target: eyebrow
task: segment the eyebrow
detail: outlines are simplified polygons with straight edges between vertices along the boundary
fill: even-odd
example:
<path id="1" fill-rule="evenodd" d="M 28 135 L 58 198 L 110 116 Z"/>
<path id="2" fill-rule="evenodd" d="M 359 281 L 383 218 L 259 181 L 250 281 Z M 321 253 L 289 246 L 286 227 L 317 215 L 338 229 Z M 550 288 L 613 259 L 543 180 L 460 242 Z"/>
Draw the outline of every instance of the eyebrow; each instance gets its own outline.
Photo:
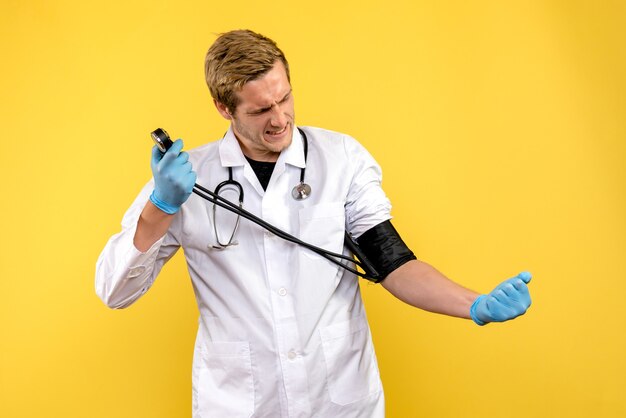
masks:
<path id="1" fill-rule="evenodd" d="M 251 114 L 251 115 L 263 113 L 270 110 L 272 107 L 271 105 L 265 107 L 253 110 L 246 112 L 247 114 Z M 278 103 L 282 103 L 286 101 L 289 96 L 292 92 L 292 88 L 286 94 Z"/>

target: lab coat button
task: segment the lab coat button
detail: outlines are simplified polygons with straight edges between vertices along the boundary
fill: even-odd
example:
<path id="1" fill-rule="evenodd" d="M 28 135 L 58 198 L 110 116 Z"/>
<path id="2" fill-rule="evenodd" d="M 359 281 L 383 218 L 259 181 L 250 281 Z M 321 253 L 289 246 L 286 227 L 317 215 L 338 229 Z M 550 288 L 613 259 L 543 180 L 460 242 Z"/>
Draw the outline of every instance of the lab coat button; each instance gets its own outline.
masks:
<path id="1" fill-rule="evenodd" d="M 290 360 L 294 360 L 297 356 L 297 354 L 294 350 L 290 350 L 287 355 L 287 356 Z"/>
<path id="2" fill-rule="evenodd" d="M 285 296 L 287 294 L 287 290 L 285 288 L 281 288 L 278 290 L 278 294 L 281 296 Z"/>
<path id="3" fill-rule="evenodd" d="M 266 230 L 264 233 L 267 238 L 271 238 L 275 236 L 274 235 L 272 232 Z"/>

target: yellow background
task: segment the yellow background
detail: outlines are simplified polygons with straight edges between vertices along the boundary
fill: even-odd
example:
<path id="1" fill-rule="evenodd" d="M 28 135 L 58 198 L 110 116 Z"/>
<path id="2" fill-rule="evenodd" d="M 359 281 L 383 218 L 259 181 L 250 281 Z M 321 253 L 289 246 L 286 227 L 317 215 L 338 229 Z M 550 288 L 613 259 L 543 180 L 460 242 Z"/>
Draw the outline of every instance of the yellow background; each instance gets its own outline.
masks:
<path id="1" fill-rule="evenodd" d="M 525 268 L 535 274 L 531 286 L 534 304 L 526 316 L 510 323 L 476 327 L 471 322 L 424 313 L 398 302 L 379 286 L 362 285 L 386 393 L 388 417 L 624 417 L 626 373 L 626 267 L 626 7 L 624 1 L 314 1 L 232 2 L 102 1 L 2 1 L 0 13 L 1 78 L 0 222 L 0 417 L 180 417 L 191 416 L 191 356 L 198 315 L 181 253 L 167 266 L 151 291 L 129 310 L 115 311 L 107 309 L 94 294 L 94 264 L 108 237 L 118 231 L 122 214 L 150 175 L 150 131 L 161 125 L 190 148 L 220 137 L 228 125 L 215 112 L 203 79 L 203 55 L 219 31 L 248 27 L 276 39 L 290 60 L 298 123 L 347 132 L 360 140 L 384 167 L 384 187 L 394 204 L 394 223 L 416 254 L 462 284 L 483 292 Z"/>

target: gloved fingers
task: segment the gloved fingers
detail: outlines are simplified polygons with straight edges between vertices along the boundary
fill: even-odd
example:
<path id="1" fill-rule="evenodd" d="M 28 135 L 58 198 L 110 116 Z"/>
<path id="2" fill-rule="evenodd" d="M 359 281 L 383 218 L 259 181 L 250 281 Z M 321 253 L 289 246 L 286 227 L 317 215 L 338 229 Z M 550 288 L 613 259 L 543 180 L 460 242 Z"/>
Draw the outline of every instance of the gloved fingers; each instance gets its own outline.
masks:
<path id="1" fill-rule="evenodd" d="M 514 283 L 514 287 L 515 289 L 521 297 L 530 297 L 529 289 L 526 283 L 520 281 L 520 283 Z"/>
<path id="2" fill-rule="evenodd" d="M 530 272 L 526 271 L 519 273 L 517 277 L 521 279 L 524 283 L 528 284 L 531 280 L 532 279 L 532 275 Z"/>
<path id="3" fill-rule="evenodd" d="M 526 310 L 529 308 L 532 303 L 530 293 L 527 286 L 525 286 L 521 289 L 518 289 L 518 291 L 520 303 L 522 303 Z"/>
<path id="4" fill-rule="evenodd" d="M 522 281 L 518 279 L 518 280 L 507 283 L 501 289 L 511 298 L 518 300 L 522 298 L 524 294 L 528 294 L 529 293 L 527 285 Z"/>
<path id="5" fill-rule="evenodd" d="M 529 289 L 526 283 L 520 278 L 517 279 L 510 282 L 514 289 L 514 293 L 510 291 L 506 291 L 506 293 L 517 300 L 524 305 L 526 309 L 530 306 L 531 302 L 530 294 Z"/>
<path id="6" fill-rule="evenodd" d="M 513 290 L 509 289 L 509 293 L 507 293 L 505 289 L 499 289 L 493 296 L 500 304 L 510 310 L 508 313 L 510 319 L 525 313 L 530 305 L 530 298 L 528 294 L 519 293 L 517 290 Z"/>
<path id="7" fill-rule="evenodd" d="M 180 165 L 180 172 L 183 173 L 187 173 L 192 171 L 192 166 L 191 162 L 187 161 Z"/>
<path id="8" fill-rule="evenodd" d="M 158 163 L 161 159 L 163 155 L 157 146 L 158 145 L 154 145 L 152 148 L 152 152 L 151 161 L 152 165 L 154 165 Z"/>
<path id="9" fill-rule="evenodd" d="M 530 293 L 527 285 L 530 281 L 532 276 L 527 272 L 523 272 L 514 277 L 504 281 L 494 288 L 491 293 L 481 299 L 477 299 L 478 303 L 475 306 L 475 315 L 481 322 L 501 322 L 513 319 L 525 313 L 531 304 Z"/>
<path id="10" fill-rule="evenodd" d="M 169 149 L 163 156 L 160 163 L 166 165 L 177 158 L 181 151 L 183 147 L 183 143 L 182 139 L 177 139 Z"/>
<path id="11" fill-rule="evenodd" d="M 506 280 L 499 284 L 493 291 L 503 288 L 507 287 L 511 284 L 516 288 L 521 291 L 525 289 L 526 293 L 528 291 L 527 287 L 527 283 L 529 283 L 532 277 L 529 272 L 522 272 L 516 276 Z"/>
<path id="12" fill-rule="evenodd" d="M 496 300 L 500 304 L 508 308 L 514 308 L 518 301 L 515 298 L 508 295 L 503 288 L 501 288 L 491 293 L 493 294 L 489 295 Z"/>
<path id="13" fill-rule="evenodd" d="M 500 300 L 507 305 L 511 306 L 517 303 L 521 302 L 521 296 L 515 286 L 510 282 L 502 286 L 499 290 L 498 300 Z"/>
<path id="14" fill-rule="evenodd" d="M 193 171 L 189 171 L 185 176 L 183 180 L 184 190 L 190 193 L 191 193 L 192 190 L 195 184 L 197 177 L 196 173 Z"/>
<path id="15" fill-rule="evenodd" d="M 181 151 L 177 157 L 176 158 L 176 162 L 179 164 L 183 164 L 189 161 L 189 154 L 185 151 Z"/>
<path id="16" fill-rule="evenodd" d="M 177 183 L 184 183 L 183 179 L 184 179 L 186 175 L 192 172 L 192 165 L 189 161 L 179 164 L 179 161 L 175 161 L 174 164 L 175 164 L 171 169 L 170 173 L 171 175 L 171 179 Z"/>
<path id="17" fill-rule="evenodd" d="M 508 300 L 509 305 L 514 307 L 517 309 L 522 309 L 525 311 L 530 305 L 530 295 L 527 288 L 521 291 L 513 287 L 510 292 L 504 291 Z"/>
<path id="18" fill-rule="evenodd" d="M 195 171 L 191 171 L 188 176 L 189 177 L 189 181 L 193 184 L 195 184 L 197 179 L 197 173 Z"/>
<path id="19" fill-rule="evenodd" d="M 487 309 L 491 317 L 491 321 L 500 322 L 508 320 L 516 317 L 520 315 L 519 311 L 510 306 L 504 304 L 498 299 L 494 296 L 492 296 L 487 299 L 486 304 Z"/>
<path id="20" fill-rule="evenodd" d="M 512 279 L 511 284 L 519 291 L 526 289 L 527 291 L 528 287 L 527 284 L 521 278 L 517 278 L 513 280 Z"/>
<path id="21" fill-rule="evenodd" d="M 495 287 L 492 292 L 493 292 L 500 289 L 510 283 L 511 283 L 516 280 L 520 280 L 517 277 L 513 277 L 502 282 Z"/>
<path id="22" fill-rule="evenodd" d="M 173 144 L 168 151 L 173 151 L 174 154 L 178 155 L 181 151 L 184 145 L 183 142 L 184 141 L 180 138 L 178 138 Z"/>

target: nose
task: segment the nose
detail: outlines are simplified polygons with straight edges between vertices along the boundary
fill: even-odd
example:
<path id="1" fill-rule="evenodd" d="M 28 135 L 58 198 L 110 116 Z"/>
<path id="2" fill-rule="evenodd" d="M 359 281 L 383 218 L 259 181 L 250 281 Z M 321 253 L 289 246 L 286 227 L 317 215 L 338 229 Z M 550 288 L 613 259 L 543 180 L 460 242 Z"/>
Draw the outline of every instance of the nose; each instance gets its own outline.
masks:
<path id="1" fill-rule="evenodd" d="M 273 127 L 282 128 L 286 125 L 288 120 L 287 116 L 279 104 L 275 104 L 272 106 L 271 113 L 270 123 Z"/>

